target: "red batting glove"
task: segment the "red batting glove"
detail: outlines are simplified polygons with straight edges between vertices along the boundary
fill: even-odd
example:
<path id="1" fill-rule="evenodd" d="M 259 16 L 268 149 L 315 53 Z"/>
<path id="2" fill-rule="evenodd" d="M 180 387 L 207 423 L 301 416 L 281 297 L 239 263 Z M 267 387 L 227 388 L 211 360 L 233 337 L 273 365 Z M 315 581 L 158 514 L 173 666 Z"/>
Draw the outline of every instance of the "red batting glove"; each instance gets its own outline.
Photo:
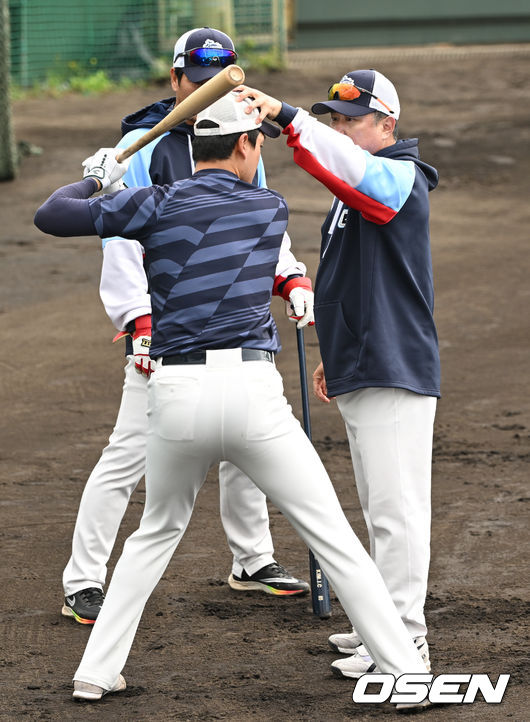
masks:
<path id="1" fill-rule="evenodd" d="M 149 353 L 151 345 L 151 315 L 145 315 L 135 319 L 135 330 L 132 335 L 133 350 L 135 365 L 135 369 L 137 373 L 142 374 L 149 378 L 151 374 L 156 368 L 156 364 L 154 360 L 150 358 Z"/>

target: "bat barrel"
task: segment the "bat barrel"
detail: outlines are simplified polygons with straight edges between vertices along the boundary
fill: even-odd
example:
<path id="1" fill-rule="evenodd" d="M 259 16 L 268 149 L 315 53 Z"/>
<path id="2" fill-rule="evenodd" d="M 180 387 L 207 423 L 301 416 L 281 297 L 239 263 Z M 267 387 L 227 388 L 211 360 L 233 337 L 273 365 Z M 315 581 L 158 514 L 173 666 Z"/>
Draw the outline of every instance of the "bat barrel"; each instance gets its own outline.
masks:
<path id="1" fill-rule="evenodd" d="M 244 69 L 236 65 L 231 65 L 224 68 L 178 104 L 155 126 L 148 131 L 127 148 L 119 152 L 116 158 L 118 162 L 122 162 L 153 140 L 185 120 L 193 117 L 237 86 L 242 84 L 245 79 Z"/>
<path id="2" fill-rule="evenodd" d="M 245 79 L 245 74 L 243 70 L 240 66 L 236 65 L 231 65 L 226 67 L 227 75 L 234 85 L 234 87 L 243 83 Z"/>

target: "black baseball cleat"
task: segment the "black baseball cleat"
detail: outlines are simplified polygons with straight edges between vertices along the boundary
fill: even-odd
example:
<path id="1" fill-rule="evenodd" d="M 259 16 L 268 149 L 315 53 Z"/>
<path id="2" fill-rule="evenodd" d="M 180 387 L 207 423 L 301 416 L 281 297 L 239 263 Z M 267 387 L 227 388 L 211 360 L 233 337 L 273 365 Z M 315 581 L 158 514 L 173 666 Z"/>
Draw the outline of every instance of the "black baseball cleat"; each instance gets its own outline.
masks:
<path id="1" fill-rule="evenodd" d="M 84 624 L 94 624 L 104 600 L 104 594 L 102 590 L 98 588 L 92 587 L 81 590 L 70 596 L 66 596 L 61 612 L 63 616 L 72 617 L 79 623 Z"/>
<path id="2" fill-rule="evenodd" d="M 230 574 L 228 581 L 230 587 L 235 590 L 241 591 L 258 590 L 269 594 L 283 596 L 306 595 L 310 590 L 309 584 L 290 575 L 285 568 L 276 562 L 265 566 L 250 576 L 243 570 L 241 577 Z"/>

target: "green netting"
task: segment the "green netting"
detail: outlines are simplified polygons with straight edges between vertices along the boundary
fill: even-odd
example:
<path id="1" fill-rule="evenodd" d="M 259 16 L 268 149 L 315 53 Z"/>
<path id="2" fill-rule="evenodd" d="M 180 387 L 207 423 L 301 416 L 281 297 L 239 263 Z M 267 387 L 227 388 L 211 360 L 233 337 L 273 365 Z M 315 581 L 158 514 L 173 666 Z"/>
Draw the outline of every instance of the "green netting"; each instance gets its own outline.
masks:
<path id="1" fill-rule="evenodd" d="M 103 69 L 112 79 L 128 78 L 135 79 L 148 77 L 163 64 L 167 67 L 176 37 L 195 26 L 208 25 L 220 28 L 231 34 L 244 53 L 257 51 L 273 52 L 281 62 L 285 51 L 285 0 L 135 0 L 82 0 L 9 0 L 11 19 L 11 75 L 14 82 L 21 87 L 30 87 L 51 78 L 60 79 Z"/>

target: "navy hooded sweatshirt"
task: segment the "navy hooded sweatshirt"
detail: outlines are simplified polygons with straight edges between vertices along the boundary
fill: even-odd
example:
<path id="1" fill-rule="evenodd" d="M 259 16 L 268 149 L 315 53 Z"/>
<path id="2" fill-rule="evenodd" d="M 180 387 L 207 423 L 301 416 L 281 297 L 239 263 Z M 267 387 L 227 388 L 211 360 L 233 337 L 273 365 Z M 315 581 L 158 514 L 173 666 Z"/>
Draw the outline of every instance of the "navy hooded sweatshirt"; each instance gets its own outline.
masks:
<path id="1" fill-rule="evenodd" d="M 315 312 L 316 326 L 329 396 L 337 396 L 365 387 L 399 387 L 421 394 L 439 397 L 440 393 L 440 370 L 437 335 L 433 317 L 434 299 L 429 227 L 428 192 L 436 187 L 438 179 L 437 171 L 419 159 L 417 139 L 400 140 L 373 155 L 355 145 L 350 139 L 310 117 L 307 113 L 284 105 L 278 121 L 283 125 L 296 162 L 328 187 L 336 197 L 322 228 L 321 256 L 315 284 Z"/>

